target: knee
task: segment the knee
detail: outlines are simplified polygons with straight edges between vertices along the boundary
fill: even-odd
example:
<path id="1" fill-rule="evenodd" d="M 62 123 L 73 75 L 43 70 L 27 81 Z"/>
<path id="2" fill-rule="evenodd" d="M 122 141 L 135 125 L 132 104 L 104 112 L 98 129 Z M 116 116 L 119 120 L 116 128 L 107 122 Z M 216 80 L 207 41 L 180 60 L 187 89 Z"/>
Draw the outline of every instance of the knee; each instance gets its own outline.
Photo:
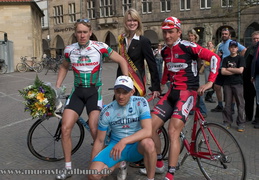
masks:
<path id="1" fill-rule="evenodd" d="M 151 138 L 147 138 L 141 141 L 141 146 L 143 147 L 144 151 L 150 153 L 154 153 L 156 151 L 154 142 Z"/>
<path id="2" fill-rule="evenodd" d="M 179 134 L 180 135 L 176 129 L 172 128 L 168 130 L 168 133 L 170 141 L 173 141 L 179 138 Z"/>
<path id="3" fill-rule="evenodd" d="M 67 124 L 62 124 L 61 130 L 63 138 L 65 136 L 69 136 L 71 132 L 71 128 L 66 125 Z"/>

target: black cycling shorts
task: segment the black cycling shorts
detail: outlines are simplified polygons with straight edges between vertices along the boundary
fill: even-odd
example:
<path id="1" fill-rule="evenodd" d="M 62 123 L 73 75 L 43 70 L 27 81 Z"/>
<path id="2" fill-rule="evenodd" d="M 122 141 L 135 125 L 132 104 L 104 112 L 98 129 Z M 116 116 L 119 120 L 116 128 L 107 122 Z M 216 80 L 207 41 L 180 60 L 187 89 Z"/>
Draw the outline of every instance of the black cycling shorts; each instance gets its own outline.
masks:
<path id="1" fill-rule="evenodd" d="M 86 107 L 87 114 L 89 115 L 91 111 L 96 110 L 101 110 L 101 106 L 98 105 L 98 89 L 101 87 L 91 87 L 87 88 L 83 87 L 76 87 L 72 92 L 67 100 L 65 109 L 70 109 L 75 111 L 79 116 L 82 114 L 84 107 Z"/>

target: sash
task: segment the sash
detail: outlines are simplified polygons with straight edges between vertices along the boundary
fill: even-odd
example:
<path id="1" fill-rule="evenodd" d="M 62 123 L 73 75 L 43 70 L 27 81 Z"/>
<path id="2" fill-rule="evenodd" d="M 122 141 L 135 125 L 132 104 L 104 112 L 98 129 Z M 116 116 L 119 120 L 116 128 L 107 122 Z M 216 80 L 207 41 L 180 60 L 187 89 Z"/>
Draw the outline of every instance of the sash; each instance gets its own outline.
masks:
<path id="1" fill-rule="evenodd" d="M 125 50 L 124 39 L 125 38 L 123 34 L 122 34 L 118 37 L 119 43 L 119 49 L 121 56 L 125 58 L 128 65 L 128 69 L 129 75 L 132 79 L 135 87 L 141 96 L 145 96 L 146 92 L 145 83 L 139 71 L 133 62 L 130 58 Z"/>

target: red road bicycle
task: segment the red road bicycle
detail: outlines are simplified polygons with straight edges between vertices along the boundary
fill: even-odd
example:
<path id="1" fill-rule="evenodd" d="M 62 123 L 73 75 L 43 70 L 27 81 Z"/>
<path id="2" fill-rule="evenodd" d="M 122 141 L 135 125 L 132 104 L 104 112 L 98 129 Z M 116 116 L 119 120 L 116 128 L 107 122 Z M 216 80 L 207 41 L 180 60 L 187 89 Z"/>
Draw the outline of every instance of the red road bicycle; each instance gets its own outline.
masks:
<path id="1" fill-rule="evenodd" d="M 181 154 L 184 148 L 186 149 L 186 152 L 181 160 L 178 165 L 177 169 L 179 169 L 184 163 L 187 157 L 190 156 L 197 161 L 199 168 L 203 174 L 206 179 L 211 180 L 246 180 L 246 163 L 245 159 L 244 154 L 238 142 L 234 136 L 225 128 L 221 125 L 217 123 L 211 122 L 207 122 L 200 112 L 199 108 L 195 106 L 193 109 L 195 113 L 194 114 L 193 125 L 191 131 L 191 138 L 189 141 L 186 137 L 186 133 L 185 129 L 181 132 L 180 136 L 181 144 Z M 161 147 L 165 147 L 163 144 L 167 144 L 166 152 L 162 152 L 166 155 L 169 145 L 169 141 L 168 134 L 164 134 L 163 142 Z M 153 98 L 147 98 L 149 102 Z M 157 131 L 163 131 L 164 127 Z"/>

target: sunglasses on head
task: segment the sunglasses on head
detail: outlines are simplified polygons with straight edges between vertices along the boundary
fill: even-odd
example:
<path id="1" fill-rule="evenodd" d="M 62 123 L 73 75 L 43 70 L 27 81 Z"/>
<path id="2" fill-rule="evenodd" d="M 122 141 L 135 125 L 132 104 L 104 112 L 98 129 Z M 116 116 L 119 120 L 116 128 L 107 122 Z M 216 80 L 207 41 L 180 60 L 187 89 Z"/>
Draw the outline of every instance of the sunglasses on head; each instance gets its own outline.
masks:
<path id="1" fill-rule="evenodd" d="M 88 19 L 78 19 L 77 22 L 81 22 L 90 23 L 90 20 Z"/>

